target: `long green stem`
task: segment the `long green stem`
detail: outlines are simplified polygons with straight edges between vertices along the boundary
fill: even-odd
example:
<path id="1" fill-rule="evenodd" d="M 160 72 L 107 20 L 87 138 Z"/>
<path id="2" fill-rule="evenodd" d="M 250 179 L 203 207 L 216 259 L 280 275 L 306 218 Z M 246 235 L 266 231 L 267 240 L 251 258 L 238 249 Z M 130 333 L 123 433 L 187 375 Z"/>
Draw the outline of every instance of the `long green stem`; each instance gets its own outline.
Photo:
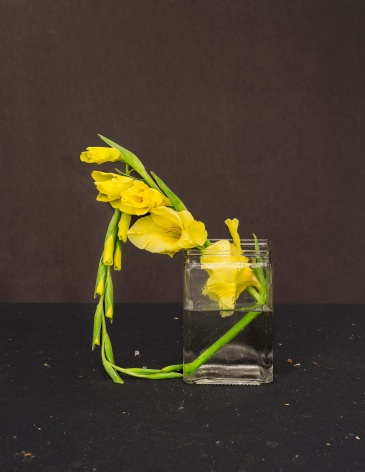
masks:
<path id="1" fill-rule="evenodd" d="M 202 365 L 224 346 L 232 340 L 250 323 L 259 315 L 263 312 L 248 312 L 245 316 L 220 338 L 205 351 L 192 362 L 188 364 L 184 364 L 184 375 L 190 375 L 193 373 Z"/>

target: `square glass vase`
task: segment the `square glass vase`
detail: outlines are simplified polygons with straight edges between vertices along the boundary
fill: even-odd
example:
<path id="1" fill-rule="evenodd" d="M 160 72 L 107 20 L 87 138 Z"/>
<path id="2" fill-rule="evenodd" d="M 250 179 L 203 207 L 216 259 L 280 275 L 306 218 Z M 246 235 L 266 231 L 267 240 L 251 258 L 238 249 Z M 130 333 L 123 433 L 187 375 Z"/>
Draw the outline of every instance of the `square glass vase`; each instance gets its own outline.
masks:
<path id="1" fill-rule="evenodd" d="M 221 384 L 258 385 L 273 382 L 273 281 L 272 248 L 269 240 L 240 240 L 241 250 L 231 241 L 223 245 L 211 240 L 212 246 L 202 250 L 194 249 L 185 251 L 184 276 L 183 354 L 183 379 L 186 383 L 205 384 Z"/>

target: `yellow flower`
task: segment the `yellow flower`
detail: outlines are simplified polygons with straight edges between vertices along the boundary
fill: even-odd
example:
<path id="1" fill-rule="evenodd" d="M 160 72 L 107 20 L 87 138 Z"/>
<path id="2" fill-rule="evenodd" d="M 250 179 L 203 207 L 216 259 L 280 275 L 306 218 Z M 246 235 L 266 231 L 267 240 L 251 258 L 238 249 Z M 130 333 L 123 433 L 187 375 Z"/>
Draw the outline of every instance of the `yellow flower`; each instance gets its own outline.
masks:
<path id="1" fill-rule="evenodd" d="M 130 177 L 109 173 L 95 171 L 91 174 L 99 191 L 97 198 L 98 201 L 109 202 L 113 208 L 121 210 L 124 213 L 131 215 L 143 215 L 147 213 L 152 209 L 162 206 L 171 205 L 171 201 L 159 191 L 151 188 L 142 181 L 133 179 Z"/>
<path id="2" fill-rule="evenodd" d="M 81 161 L 88 163 L 93 163 L 100 164 L 108 162 L 124 161 L 120 152 L 113 148 L 107 147 L 87 147 L 87 150 L 81 153 L 80 157 Z"/>
<path id="3" fill-rule="evenodd" d="M 226 240 L 220 240 L 204 249 L 201 259 L 202 268 L 208 272 L 209 276 L 202 291 L 203 295 L 207 296 L 213 301 L 217 302 L 221 310 L 228 310 L 221 314 L 227 316 L 232 315 L 237 300 L 241 293 L 249 286 L 254 286 L 261 288 L 260 284 L 249 265 L 249 259 L 243 255 L 241 250 L 240 239 L 237 231 L 238 227 L 238 220 L 225 220 L 232 236 L 233 244 Z"/>
<path id="4" fill-rule="evenodd" d="M 166 254 L 172 257 L 176 253 L 181 250 L 203 245 L 207 238 L 207 234 L 204 224 L 195 220 L 191 214 L 187 211 L 177 212 L 170 208 L 164 207 L 160 207 L 151 210 L 151 215 L 138 219 L 136 223 L 131 227 L 127 234 L 129 239 L 135 246 L 153 253 Z"/>
<path id="5" fill-rule="evenodd" d="M 95 182 L 96 187 L 99 191 L 99 195 L 97 197 L 97 201 L 107 202 L 111 202 L 120 199 L 123 192 L 129 188 L 133 185 L 133 180 L 132 178 L 116 174 L 97 171 L 93 171 L 91 175 Z"/>
<path id="6" fill-rule="evenodd" d="M 134 180 L 132 185 L 126 190 L 122 192 L 121 199 L 110 202 L 113 207 L 118 209 L 125 213 L 132 215 L 143 215 L 149 212 L 153 209 L 163 206 L 171 205 L 170 200 L 157 190 L 151 188 L 142 181 Z"/>

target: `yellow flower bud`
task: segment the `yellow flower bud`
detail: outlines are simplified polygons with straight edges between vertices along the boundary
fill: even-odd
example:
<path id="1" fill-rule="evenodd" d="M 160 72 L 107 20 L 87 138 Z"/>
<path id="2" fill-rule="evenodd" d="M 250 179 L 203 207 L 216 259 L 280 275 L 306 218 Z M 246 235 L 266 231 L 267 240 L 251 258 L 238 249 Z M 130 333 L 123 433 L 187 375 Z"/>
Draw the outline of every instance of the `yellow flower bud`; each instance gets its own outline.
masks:
<path id="1" fill-rule="evenodd" d="M 131 219 L 131 215 L 123 212 L 118 225 L 118 237 L 124 242 L 128 241 L 127 240 L 127 231 L 129 230 Z"/>
<path id="2" fill-rule="evenodd" d="M 117 240 L 115 245 L 114 258 L 114 270 L 120 271 L 122 267 L 122 245 L 121 241 Z"/>
<path id="3" fill-rule="evenodd" d="M 106 312 L 105 316 L 108 318 L 112 319 L 113 317 L 113 307 L 111 304 Z"/>
<path id="4" fill-rule="evenodd" d="M 113 261 L 114 249 L 115 239 L 113 235 L 110 235 L 107 239 L 104 246 L 103 260 L 103 264 L 109 266 L 113 265 Z"/>
<path id="5" fill-rule="evenodd" d="M 107 147 L 88 147 L 86 151 L 82 152 L 80 156 L 80 160 L 87 163 L 92 163 L 101 164 L 106 162 L 110 162 L 123 161 L 123 158 L 120 152 L 113 148 Z"/>
<path id="6" fill-rule="evenodd" d="M 109 224 L 107 232 L 105 239 L 103 255 L 103 264 L 107 266 L 113 265 L 113 259 L 115 247 L 115 243 L 117 236 L 118 224 L 120 217 L 120 210 L 116 209 L 112 218 Z"/>
<path id="7" fill-rule="evenodd" d="M 100 296 L 104 294 L 105 287 L 104 285 L 104 281 L 102 278 L 99 282 L 99 283 L 96 288 L 95 293 L 95 294 Z"/>
<path id="8" fill-rule="evenodd" d="M 106 277 L 106 281 L 105 302 L 105 316 L 108 318 L 112 319 L 113 317 L 113 306 L 114 304 L 113 287 L 111 274 L 109 266 L 108 268 Z"/>
<path id="9" fill-rule="evenodd" d="M 96 281 L 95 285 L 94 298 L 96 298 L 96 296 L 101 296 L 104 294 L 105 288 L 105 277 L 107 268 L 102 262 L 102 257 L 99 263 Z"/>

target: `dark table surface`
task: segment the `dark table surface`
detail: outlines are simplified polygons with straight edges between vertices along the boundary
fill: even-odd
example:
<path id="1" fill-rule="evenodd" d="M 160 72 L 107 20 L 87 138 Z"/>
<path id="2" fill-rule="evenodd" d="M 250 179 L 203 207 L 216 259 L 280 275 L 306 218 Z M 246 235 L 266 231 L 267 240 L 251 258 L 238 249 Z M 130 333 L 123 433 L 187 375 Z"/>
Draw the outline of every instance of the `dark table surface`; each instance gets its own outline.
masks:
<path id="1" fill-rule="evenodd" d="M 274 381 L 271 385 L 257 386 L 188 385 L 180 379 L 153 381 L 124 377 L 125 385 L 114 384 L 105 374 L 101 364 L 99 348 L 91 353 L 91 334 L 94 305 L 8 305 L 0 305 L 1 337 L 1 376 L 0 467 L 1 471 L 236 471 L 365 471 L 365 378 L 364 357 L 365 306 L 317 305 L 278 305 L 275 311 Z M 137 305 L 117 305 L 115 321 L 109 329 L 118 365 L 159 367 L 182 361 L 182 310 L 180 305 Z"/>

